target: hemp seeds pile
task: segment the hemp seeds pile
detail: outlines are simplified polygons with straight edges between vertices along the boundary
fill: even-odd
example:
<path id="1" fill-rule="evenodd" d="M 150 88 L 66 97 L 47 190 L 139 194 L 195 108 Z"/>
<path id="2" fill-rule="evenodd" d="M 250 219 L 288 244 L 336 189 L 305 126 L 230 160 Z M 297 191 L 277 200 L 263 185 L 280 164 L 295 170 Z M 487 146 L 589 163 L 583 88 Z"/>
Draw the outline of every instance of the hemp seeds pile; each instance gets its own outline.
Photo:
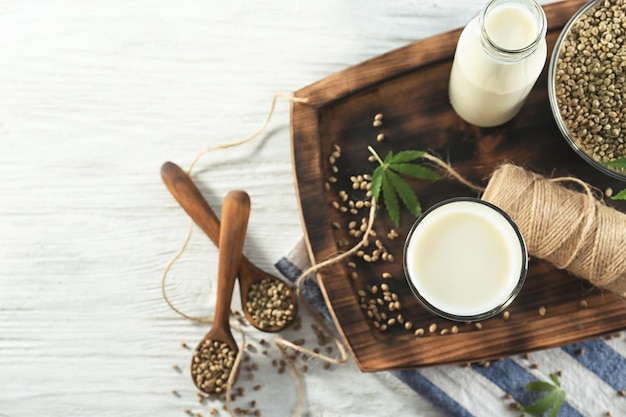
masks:
<path id="1" fill-rule="evenodd" d="M 215 392 L 220 393 L 225 390 L 227 381 L 234 364 L 236 353 L 225 342 L 210 340 L 206 340 L 198 351 L 194 352 L 191 369 L 192 375 L 195 380 L 197 385 L 207 392 Z"/>
<path id="2" fill-rule="evenodd" d="M 591 7 L 578 18 L 564 38 L 555 68 L 555 90 L 558 106 L 564 122 L 576 144 L 586 153 L 599 163 L 626 157 L 626 114 L 623 109 L 626 104 L 626 0 L 603 0 Z"/>
<path id="3" fill-rule="evenodd" d="M 293 320 L 295 315 L 295 307 L 291 300 L 291 289 L 284 283 L 277 280 L 263 279 L 252 284 L 246 302 L 247 308 L 255 321 L 263 329 L 274 327 L 282 328 Z"/>

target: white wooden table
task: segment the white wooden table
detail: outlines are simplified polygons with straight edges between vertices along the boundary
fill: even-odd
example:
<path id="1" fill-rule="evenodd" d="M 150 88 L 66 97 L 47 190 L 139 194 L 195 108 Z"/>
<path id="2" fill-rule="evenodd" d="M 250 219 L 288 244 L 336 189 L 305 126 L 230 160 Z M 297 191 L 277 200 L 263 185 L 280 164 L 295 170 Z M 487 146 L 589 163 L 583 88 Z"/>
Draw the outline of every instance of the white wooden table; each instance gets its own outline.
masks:
<path id="1" fill-rule="evenodd" d="M 264 122 L 274 92 L 291 92 L 353 64 L 423 38 L 464 25 L 482 5 L 483 0 L 316 1 L 114 0 L 0 0 L 0 416 L 185 416 L 185 408 L 205 416 L 220 403 L 200 404 L 188 374 L 190 351 L 181 347 L 181 340 L 194 347 L 209 327 L 183 319 L 167 308 L 160 291 L 161 272 L 187 235 L 188 219 L 163 186 L 158 171 L 166 159 L 186 167 L 197 152 L 209 146 L 235 141 L 250 135 Z M 219 211 L 222 197 L 232 188 L 243 188 L 251 194 L 252 208 L 245 254 L 266 271 L 299 240 L 302 232 L 292 176 L 288 103 L 282 99 L 266 133 L 250 144 L 205 156 L 193 175 L 209 202 Z M 352 361 L 328 370 L 313 361 L 304 377 L 306 416 L 441 416 L 434 407 L 386 374 L 361 374 Z M 217 249 L 196 229 L 186 252 L 169 275 L 168 291 L 177 306 L 191 315 L 210 316 L 214 301 Z M 281 356 L 272 347 L 268 355 L 252 354 L 260 368 L 252 382 L 241 378 L 248 394 L 233 405 L 245 407 L 254 399 L 264 416 L 290 416 L 294 411 L 298 394 L 291 373 L 278 374 L 270 361 Z M 314 347 L 315 334 L 307 324 L 300 332 L 290 330 L 284 337 L 303 338 Z M 249 330 L 250 343 L 273 337 Z"/>

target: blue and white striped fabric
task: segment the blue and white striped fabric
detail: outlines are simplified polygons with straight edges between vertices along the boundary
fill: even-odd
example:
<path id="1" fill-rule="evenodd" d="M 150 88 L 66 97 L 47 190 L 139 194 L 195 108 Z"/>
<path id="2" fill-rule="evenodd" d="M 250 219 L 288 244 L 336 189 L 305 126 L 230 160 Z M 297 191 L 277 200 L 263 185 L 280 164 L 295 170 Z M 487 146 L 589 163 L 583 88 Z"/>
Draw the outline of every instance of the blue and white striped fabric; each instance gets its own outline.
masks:
<path id="1" fill-rule="evenodd" d="M 626 416 L 626 398 L 622 390 L 626 390 L 626 337 L 621 333 L 610 338 L 596 339 L 552 349 L 532 353 L 526 356 L 512 357 L 492 362 L 487 366 L 476 365 L 468 366 L 455 365 L 420 368 L 415 370 L 391 371 L 394 376 L 439 407 L 450 417 L 520 416 L 520 411 L 510 405 L 515 402 L 528 405 L 539 397 L 526 391 L 525 387 L 528 382 L 539 380 L 549 381 L 549 373 L 559 373 L 562 386 L 566 393 L 566 402 L 559 413 L 558 417 L 579 417 Z M 276 267 L 288 279 L 294 281 L 309 264 L 303 242 L 299 242 L 288 255 L 277 262 Z M 330 321 L 330 316 L 319 289 L 313 281 L 307 281 L 302 288 L 302 295 Z"/>

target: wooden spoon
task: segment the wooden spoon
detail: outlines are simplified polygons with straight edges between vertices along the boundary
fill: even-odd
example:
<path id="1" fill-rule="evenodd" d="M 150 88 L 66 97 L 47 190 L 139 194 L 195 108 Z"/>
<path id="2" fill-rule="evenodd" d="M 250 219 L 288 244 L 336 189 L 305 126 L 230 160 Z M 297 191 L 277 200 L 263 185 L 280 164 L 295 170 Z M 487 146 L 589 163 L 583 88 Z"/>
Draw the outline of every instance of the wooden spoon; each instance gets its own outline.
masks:
<path id="1" fill-rule="evenodd" d="M 277 332 L 288 326 L 296 316 L 297 308 L 296 296 L 290 287 L 278 278 L 260 269 L 250 262 L 246 257 L 242 256 L 238 274 L 242 309 L 246 318 L 254 327 L 266 332 Z M 210 207 L 200 191 L 186 172 L 172 162 L 165 162 L 161 169 L 161 175 L 167 188 L 181 206 L 201 229 L 206 233 L 217 246 L 220 233 L 220 221 Z M 282 316 L 280 320 L 273 321 L 259 320 L 254 317 L 260 317 L 257 312 L 249 310 L 248 305 L 249 296 L 252 286 L 257 286 L 261 283 L 267 284 L 269 282 L 280 287 L 286 310 L 290 309 L 289 313 Z"/>
<path id="2" fill-rule="evenodd" d="M 245 237 L 250 211 L 250 200 L 248 194 L 240 190 L 235 190 L 228 193 L 225 198 L 222 210 L 222 219 L 223 223 L 219 237 L 219 254 L 217 284 L 217 297 L 212 328 L 199 343 L 192 358 L 191 368 L 193 381 L 199 389 L 207 393 L 221 392 L 224 388 L 238 352 L 238 346 L 232 335 L 229 322 L 230 318 L 230 307 L 235 280 L 241 260 Z"/>

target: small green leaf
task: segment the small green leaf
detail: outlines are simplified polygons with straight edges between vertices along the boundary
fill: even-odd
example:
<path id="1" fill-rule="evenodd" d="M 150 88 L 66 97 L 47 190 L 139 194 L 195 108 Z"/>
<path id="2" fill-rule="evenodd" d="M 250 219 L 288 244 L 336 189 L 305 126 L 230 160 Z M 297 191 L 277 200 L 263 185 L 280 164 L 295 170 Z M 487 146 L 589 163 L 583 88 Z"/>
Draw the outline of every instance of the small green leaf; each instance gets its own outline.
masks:
<path id="1" fill-rule="evenodd" d="M 406 163 L 396 164 L 395 163 L 389 167 L 395 171 L 413 178 L 429 180 L 433 181 L 441 179 L 440 175 L 428 168 L 419 165 Z"/>
<path id="2" fill-rule="evenodd" d="M 526 387 L 527 390 L 533 392 L 538 392 L 551 391 L 555 389 L 554 385 L 551 384 L 547 382 L 541 381 L 535 381 L 528 383 Z"/>
<path id="3" fill-rule="evenodd" d="M 553 390 L 547 394 L 543 397 L 539 399 L 529 406 L 528 407 L 524 407 L 523 411 L 535 416 L 542 416 L 547 410 L 552 410 L 554 406 L 558 400 L 558 391 Z"/>
<path id="4" fill-rule="evenodd" d="M 371 188 L 372 194 L 374 198 L 377 202 L 379 201 L 380 193 L 382 185 L 382 181 L 384 176 L 384 169 L 382 165 L 379 165 L 374 171 L 372 175 Z"/>
<path id="5" fill-rule="evenodd" d="M 418 217 L 422 212 L 418 198 L 407 182 L 398 175 L 401 174 L 420 179 L 435 180 L 441 178 L 436 173 L 427 168 L 414 164 L 408 163 L 423 156 L 425 152 L 419 151 L 403 151 L 395 154 L 390 150 L 383 160 L 372 147 L 368 145 L 368 149 L 375 158 L 379 165 L 372 173 L 371 187 L 372 195 L 378 204 L 382 198 L 389 215 L 395 226 L 399 227 L 400 213 L 399 198 L 414 216 Z"/>
<path id="6" fill-rule="evenodd" d="M 385 206 L 390 217 L 396 227 L 399 227 L 399 210 L 398 197 L 394 188 L 389 182 L 389 178 L 386 175 L 382 177 L 382 192 L 385 204 Z"/>
<path id="7" fill-rule="evenodd" d="M 610 167 L 620 168 L 621 169 L 626 169 L 626 158 L 622 158 L 618 159 L 606 162 L 603 162 L 603 165 Z"/>
<path id="8" fill-rule="evenodd" d="M 394 157 L 393 151 L 390 150 L 383 161 L 385 166 L 389 164 L 392 160 Z"/>
<path id="9" fill-rule="evenodd" d="M 556 417 L 562 406 L 564 402 L 565 398 L 565 393 L 562 391 L 560 391 L 560 395 L 559 395 L 558 399 L 553 406 L 552 410 L 548 417 Z"/>
<path id="10" fill-rule="evenodd" d="M 418 151 L 409 150 L 405 151 L 402 151 L 395 155 L 389 156 L 389 155 L 385 158 L 385 162 L 392 164 L 396 164 L 409 162 L 420 158 L 424 155 L 424 151 Z M 389 158 L 389 160 L 386 159 Z"/>
<path id="11" fill-rule="evenodd" d="M 526 389 L 531 392 L 546 392 L 546 395 L 536 401 L 527 407 L 523 407 L 523 411 L 537 417 L 541 417 L 548 411 L 550 411 L 548 417 L 556 417 L 565 400 L 566 392 L 561 388 L 561 384 L 558 378 L 555 374 L 550 374 L 550 379 L 552 380 L 553 384 L 543 381 L 534 381 L 527 384 Z"/>
<path id="12" fill-rule="evenodd" d="M 617 194 L 612 197 L 613 200 L 626 200 L 626 189 L 624 189 Z"/>
<path id="13" fill-rule="evenodd" d="M 419 217 L 422 213 L 420 204 L 416 195 L 407 182 L 405 181 L 392 171 L 387 171 L 389 182 L 394 188 L 400 198 L 409 211 L 416 217 Z"/>
<path id="14" fill-rule="evenodd" d="M 556 387 L 561 387 L 561 383 L 560 382 L 555 374 L 551 373 L 549 376 L 550 378 L 553 382 Z"/>

